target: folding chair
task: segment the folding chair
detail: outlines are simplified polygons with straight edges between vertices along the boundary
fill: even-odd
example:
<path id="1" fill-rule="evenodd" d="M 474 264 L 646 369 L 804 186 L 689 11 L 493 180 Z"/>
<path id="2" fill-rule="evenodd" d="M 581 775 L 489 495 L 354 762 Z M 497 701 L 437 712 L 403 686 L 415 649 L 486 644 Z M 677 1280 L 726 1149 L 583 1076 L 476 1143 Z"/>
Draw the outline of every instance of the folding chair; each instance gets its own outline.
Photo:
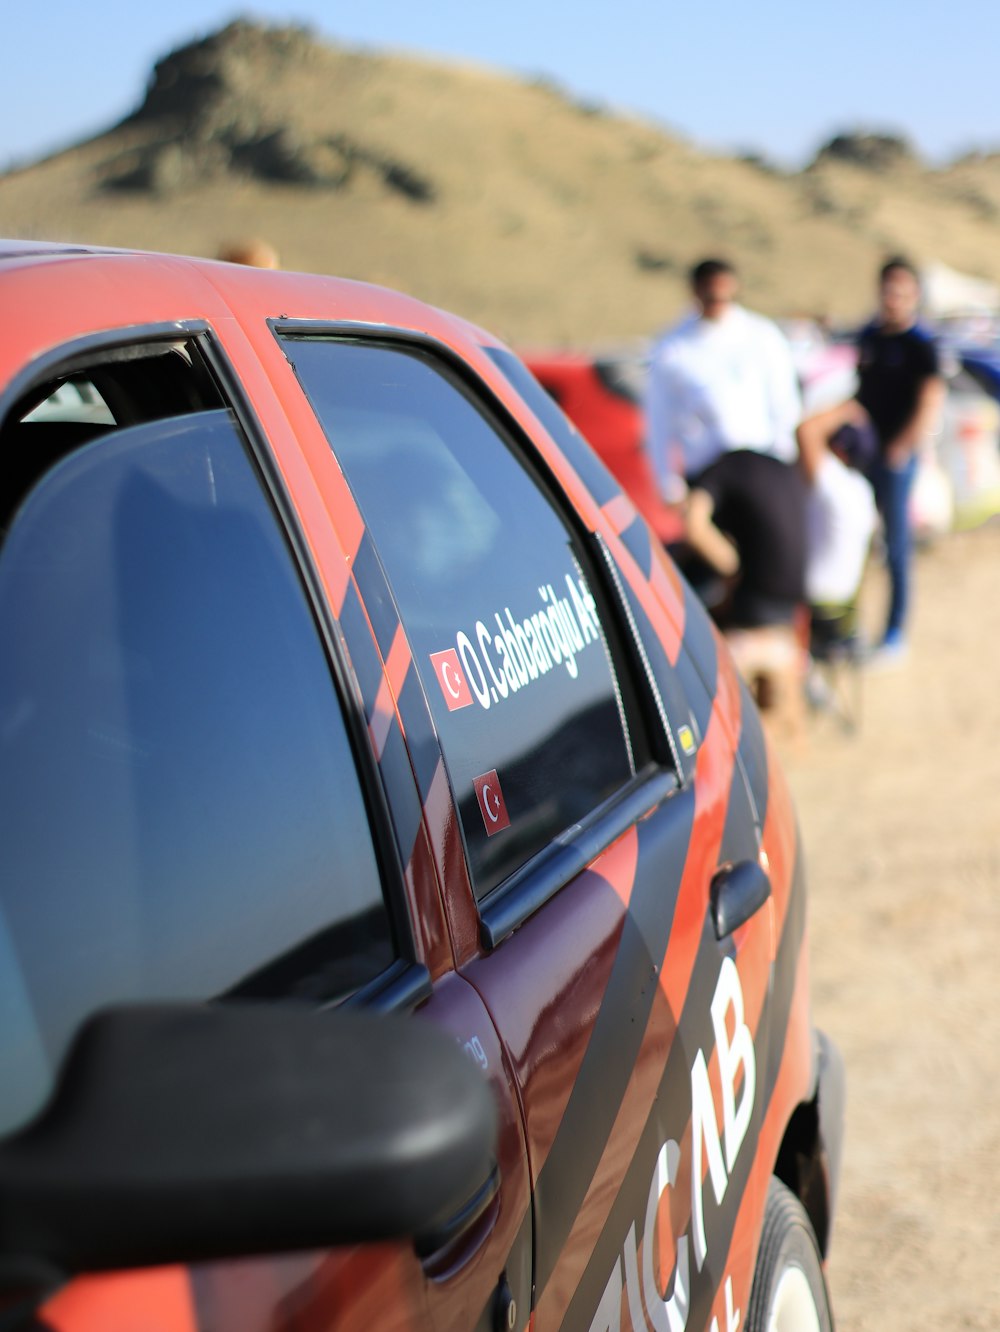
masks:
<path id="1" fill-rule="evenodd" d="M 858 610 L 856 602 L 831 605 L 815 605 L 810 608 L 809 652 L 811 665 L 806 687 L 807 699 L 813 710 L 827 712 L 834 716 L 847 732 L 855 733 L 860 729 L 862 713 L 863 677 L 863 644 L 858 626 Z"/>
<path id="2" fill-rule="evenodd" d="M 776 735 L 786 742 L 798 743 L 804 736 L 803 670 L 804 652 L 794 625 L 773 625 L 764 627 L 728 629 L 723 632 L 738 670 L 745 680 L 767 723 Z"/>

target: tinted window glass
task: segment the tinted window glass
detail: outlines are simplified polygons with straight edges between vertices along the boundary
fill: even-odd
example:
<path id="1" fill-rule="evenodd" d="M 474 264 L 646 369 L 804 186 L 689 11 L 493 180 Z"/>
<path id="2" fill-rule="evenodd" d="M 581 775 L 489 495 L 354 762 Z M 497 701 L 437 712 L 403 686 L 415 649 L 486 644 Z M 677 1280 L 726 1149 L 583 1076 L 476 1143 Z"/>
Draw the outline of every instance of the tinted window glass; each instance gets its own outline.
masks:
<path id="1" fill-rule="evenodd" d="M 342 996 L 384 968 L 394 953 L 364 806 L 338 701 L 308 604 L 280 530 L 228 413 L 217 411 L 134 428 L 103 437 L 57 463 L 24 501 L 0 551 L 0 1009 L 0 1128 L 32 1109 L 45 1088 L 51 1067 L 83 1015 L 102 1003 L 143 997 L 198 998 L 233 990 Z"/>
<path id="2" fill-rule="evenodd" d="M 476 891 L 481 897 L 618 790 L 634 771 L 618 688 L 591 583 L 571 534 L 539 486 L 490 422 L 458 387 L 423 358 L 392 347 L 290 338 L 285 345 L 347 474 L 380 554 L 422 677 L 459 807 Z"/>

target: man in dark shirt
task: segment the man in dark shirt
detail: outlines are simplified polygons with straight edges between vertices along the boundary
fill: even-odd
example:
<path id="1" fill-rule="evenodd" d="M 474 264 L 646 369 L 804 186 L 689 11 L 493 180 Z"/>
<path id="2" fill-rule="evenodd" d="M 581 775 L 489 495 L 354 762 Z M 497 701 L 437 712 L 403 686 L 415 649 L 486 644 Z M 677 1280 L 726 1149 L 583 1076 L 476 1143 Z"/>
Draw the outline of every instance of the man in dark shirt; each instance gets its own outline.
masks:
<path id="1" fill-rule="evenodd" d="M 724 629 L 791 625 L 805 600 L 806 528 L 806 482 L 798 467 L 754 450 L 738 450 L 723 455 L 692 482 L 685 507 L 688 543 L 722 574 L 736 578 L 730 600 L 712 613 Z"/>
<path id="2" fill-rule="evenodd" d="M 884 527 L 891 593 L 886 627 L 878 656 L 887 661 L 905 654 L 905 623 L 909 601 L 911 539 L 909 500 L 917 464 L 917 448 L 936 422 L 944 393 L 936 349 L 929 335 L 916 324 L 920 292 L 917 272 L 907 260 L 897 257 L 884 264 L 879 274 L 879 307 L 877 317 L 861 331 L 858 341 L 858 389 L 856 397 L 871 418 L 879 438 L 879 452 L 870 475 Z"/>

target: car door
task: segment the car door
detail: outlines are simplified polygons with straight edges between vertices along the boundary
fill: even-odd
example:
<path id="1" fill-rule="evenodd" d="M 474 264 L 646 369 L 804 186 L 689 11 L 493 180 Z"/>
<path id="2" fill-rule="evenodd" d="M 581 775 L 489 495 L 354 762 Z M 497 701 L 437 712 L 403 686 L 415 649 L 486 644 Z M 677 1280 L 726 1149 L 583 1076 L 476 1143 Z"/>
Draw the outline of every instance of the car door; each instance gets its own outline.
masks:
<path id="1" fill-rule="evenodd" d="M 348 334 L 286 323 L 276 332 L 358 500 L 371 545 L 354 567 L 366 606 L 405 636 L 409 691 L 406 734 L 420 777 L 424 817 L 439 862 L 457 968 L 481 997 L 500 1036 L 518 1088 L 533 1181 L 534 1327 L 617 1327 L 627 1304 L 635 1327 L 700 1325 L 725 1287 L 737 1212 L 745 1200 L 759 1117 L 750 1003 L 766 993 L 773 942 L 767 912 L 750 911 L 720 935 L 713 903 L 733 866 L 750 867 L 759 907 L 768 887 L 759 863 L 760 827 L 736 748 L 744 697 L 725 663 L 708 683 L 676 642 L 670 659 L 652 592 L 620 534 L 590 531 L 561 494 L 538 452 L 467 371 L 421 340 L 355 328 Z M 687 637 L 715 640 L 693 609 Z M 601 502 L 622 500 L 615 487 Z"/>

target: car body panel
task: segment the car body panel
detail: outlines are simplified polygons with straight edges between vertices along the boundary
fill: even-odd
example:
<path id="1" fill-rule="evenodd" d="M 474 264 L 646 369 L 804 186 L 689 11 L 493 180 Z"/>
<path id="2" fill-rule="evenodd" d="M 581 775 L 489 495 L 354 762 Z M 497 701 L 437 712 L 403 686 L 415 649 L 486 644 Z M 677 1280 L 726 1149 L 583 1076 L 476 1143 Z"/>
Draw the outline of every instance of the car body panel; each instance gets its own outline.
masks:
<path id="1" fill-rule="evenodd" d="M 637 1329 L 670 1316 L 693 1329 L 747 1308 L 766 1189 L 794 1110 L 815 1095 L 801 855 L 789 793 L 744 686 L 700 607 L 631 503 L 610 478 L 584 482 L 593 459 L 556 439 L 501 368 L 502 344 L 465 322 L 396 294 L 343 281 L 157 256 L 42 250 L 34 256 L 0 258 L 0 284 L 19 321 L 0 336 L 0 411 L 5 412 L 32 374 L 66 349 L 109 336 L 141 340 L 145 329 L 199 330 L 244 429 L 265 466 L 279 513 L 329 635 L 342 686 L 364 727 L 391 819 L 410 931 L 408 964 L 427 976 L 418 1017 L 449 1030 L 491 1080 L 500 1112 L 499 1191 L 486 1210 L 448 1250 L 420 1260 L 408 1244 L 79 1278 L 50 1297 L 39 1317 L 59 1332 L 132 1326 L 136 1309 L 153 1311 L 163 1329 L 240 1329 L 492 1327 L 498 1293 L 507 1285 L 517 1327 L 604 1329 L 625 1309 Z M 677 770 L 672 788 L 512 932 L 491 941 L 472 887 L 456 806 L 410 643 L 357 501 L 277 334 L 290 327 L 423 348 L 432 361 L 457 368 L 482 413 L 511 432 L 539 472 L 551 478 L 570 521 L 593 538 L 610 599 L 621 598 L 622 633 L 640 693 L 648 692 L 654 745 Z M 714 937 L 711 893 L 718 870 L 758 860 L 770 879 L 770 899 L 726 939 Z"/>

